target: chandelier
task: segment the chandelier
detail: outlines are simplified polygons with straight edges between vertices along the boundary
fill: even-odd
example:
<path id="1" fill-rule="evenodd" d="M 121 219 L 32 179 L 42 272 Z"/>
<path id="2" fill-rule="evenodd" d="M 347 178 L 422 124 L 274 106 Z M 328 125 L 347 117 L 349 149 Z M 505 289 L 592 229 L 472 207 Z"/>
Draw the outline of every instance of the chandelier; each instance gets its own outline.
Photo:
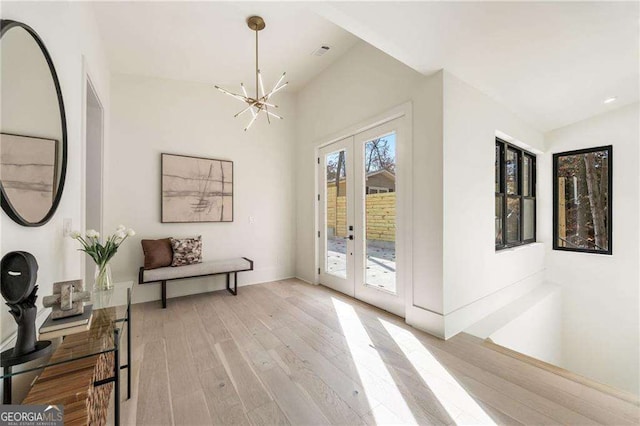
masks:
<path id="1" fill-rule="evenodd" d="M 286 74 L 284 73 L 270 91 L 265 93 L 265 91 L 259 66 L 258 55 L 258 33 L 266 27 L 265 21 L 260 16 L 253 16 L 247 19 L 247 24 L 249 28 L 255 32 L 255 59 L 256 57 L 255 78 L 256 92 L 255 97 L 249 97 L 246 89 L 243 83 L 240 84 L 242 91 L 242 95 L 231 92 L 219 86 L 215 86 L 216 89 L 234 98 L 246 103 L 248 106 L 233 116 L 235 118 L 247 112 L 251 112 L 252 118 L 244 131 L 247 131 L 253 124 L 261 113 L 264 113 L 270 125 L 272 117 L 279 119 L 284 118 L 271 110 L 279 107 L 269 102 L 270 98 L 276 93 L 288 85 L 288 82 L 281 84 Z"/>

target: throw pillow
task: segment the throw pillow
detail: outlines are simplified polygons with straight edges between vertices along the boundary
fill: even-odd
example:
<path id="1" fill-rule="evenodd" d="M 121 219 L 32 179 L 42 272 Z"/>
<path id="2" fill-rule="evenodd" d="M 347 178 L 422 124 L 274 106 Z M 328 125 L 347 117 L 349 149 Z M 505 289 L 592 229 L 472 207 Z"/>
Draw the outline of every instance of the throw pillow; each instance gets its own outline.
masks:
<path id="1" fill-rule="evenodd" d="M 173 260 L 170 266 L 181 266 L 194 264 L 202 262 L 202 243 L 201 236 L 193 238 L 185 238 L 179 239 L 171 238 L 171 244 L 173 251 Z"/>
<path id="2" fill-rule="evenodd" d="M 144 269 L 147 270 L 170 266 L 173 258 L 173 252 L 170 238 L 163 238 L 165 239 L 149 240 L 142 239 L 141 242 L 144 254 Z"/>

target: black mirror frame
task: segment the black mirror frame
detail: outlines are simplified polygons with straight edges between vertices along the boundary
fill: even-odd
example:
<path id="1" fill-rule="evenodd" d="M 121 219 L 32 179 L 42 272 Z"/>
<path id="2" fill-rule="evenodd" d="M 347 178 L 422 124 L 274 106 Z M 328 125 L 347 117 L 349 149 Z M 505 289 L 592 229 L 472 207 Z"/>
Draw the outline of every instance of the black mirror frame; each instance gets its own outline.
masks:
<path id="1" fill-rule="evenodd" d="M 0 22 L 0 40 L 6 32 L 15 27 L 19 27 L 25 30 L 34 38 L 47 62 L 55 86 L 60 114 L 62 134 L 61 146 L 62 158 L 62 162 L 60 170 L 60 177 L 53 202 L 47 214 L 38 222 L 28 222 L 16 211 L 7 196 L 0 180 L 1 205 L 6 214 L 14 221 L 22 226 L 31 227 L 37 227 L 42 226 L 48 222 L 54 215 L 59 205 L 63 191 L 65 182 L 67 166 L 67 134 L 66 117 L 62 93 L 57 73 L 50 55 L 39 35 L 32 28 L 25 24 L 17 21 L 2 19 Z"/>

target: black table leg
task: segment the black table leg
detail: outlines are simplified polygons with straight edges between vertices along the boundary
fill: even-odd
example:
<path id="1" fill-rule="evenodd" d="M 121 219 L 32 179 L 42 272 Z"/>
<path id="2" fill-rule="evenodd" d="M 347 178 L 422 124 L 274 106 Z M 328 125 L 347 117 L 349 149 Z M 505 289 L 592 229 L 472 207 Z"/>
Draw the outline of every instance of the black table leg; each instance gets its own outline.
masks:
<path id="1" fill-rule="evenodd" d="M 131 345 L 131 303 L 129 302 L 127 309 L 127 399 L 130 399 L 131 395 L 131 377 L 132 363 L 131 354 L 132 350 Z M 129 291 L 131 290 L 127 289 L 128 297 L 130 297 Z"/>
<path id="2" fill-rule="evenodd" d="M 114 331 L 115 346 L 114 355 L 114 414 L 114 420 L 115 426 L 120 426 L 120 378 L 119 380 L 120 372 L 120 362 L 119 358 L 120 354 L 119 347 L 119 330 L 116 328 Z"/>
<path id="3" fill-rule="evenodd" d="M 4 373 L 8 375 L 4 377 L 3 382 L 3 405 L 10 405 L 12 401 L 12 375 L 11 377 L 12 370 L 11 366 L 6 366 L 8 367 L 4 367 Z"/>

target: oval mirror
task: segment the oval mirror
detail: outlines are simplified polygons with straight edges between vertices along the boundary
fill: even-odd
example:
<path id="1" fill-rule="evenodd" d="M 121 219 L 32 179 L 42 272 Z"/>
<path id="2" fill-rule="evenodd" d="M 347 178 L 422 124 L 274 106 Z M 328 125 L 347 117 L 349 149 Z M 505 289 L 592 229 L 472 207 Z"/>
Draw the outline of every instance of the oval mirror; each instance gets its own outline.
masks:
<path id="1" fill-rule="evenodd" d="M 0 25 L 0 98 L 0 184 L 2 209 L 16 222 L 25 226 L 42 226 L 51 219 L 60 201 L 65 180 L 67 151 L 67 133 L 64 106 L 60 86 L 52 60 L 44 44 L 35 31 L 27 25 L 12 20 L 1 20 Z"/>

